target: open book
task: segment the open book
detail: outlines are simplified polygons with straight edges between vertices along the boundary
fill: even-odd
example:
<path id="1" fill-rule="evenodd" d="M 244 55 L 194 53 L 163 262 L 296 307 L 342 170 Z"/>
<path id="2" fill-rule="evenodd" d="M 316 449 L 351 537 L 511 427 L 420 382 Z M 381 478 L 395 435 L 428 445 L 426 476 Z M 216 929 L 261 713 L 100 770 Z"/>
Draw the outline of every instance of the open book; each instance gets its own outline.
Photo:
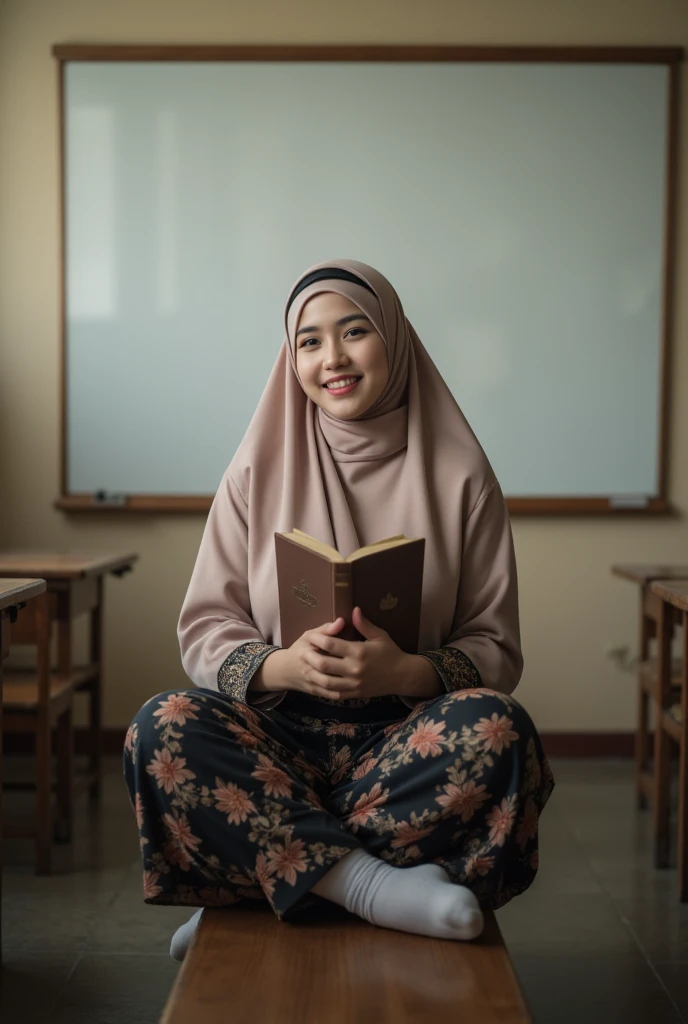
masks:
<path id="1" fill-rule="evenodd" d="M 425 540 L 397 535 L 360 548 L 344 559 L 334 548 L 295 528 L 292 533 L 275 533 L 282 648 L 288 647 L 306 631 L 343 616 L 346 624 L 336 637 L 347 640 L 364 640 L 352 624 L 352 609 L 358 605 L 367 619 L 388 632 L 397 645 L 407 653 L 417 653 L 421 605 Z"/>

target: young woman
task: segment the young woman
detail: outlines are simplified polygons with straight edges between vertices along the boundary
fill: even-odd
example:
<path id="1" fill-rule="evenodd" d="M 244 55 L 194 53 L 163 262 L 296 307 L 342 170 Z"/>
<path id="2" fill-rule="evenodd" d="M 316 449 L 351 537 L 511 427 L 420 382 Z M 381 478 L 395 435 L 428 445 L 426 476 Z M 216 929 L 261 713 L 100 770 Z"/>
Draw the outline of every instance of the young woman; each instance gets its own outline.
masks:
<path id="1" fill-rule="evenodd" d="M 140 833 L 146 903 L 225 907 L 245 899 L 267 899 L 278 917 L 287 919 L 318 899 L 330 900 L 380 926 L 457 940 L 475 938 L 483 928 L 482 908 L 498 908 L 528 887 L 537 873 L 537 821 L 554 785 L 533 721 L 512 695 L 522 672 L 515 562 L 510 524 L 501 490 L 483 451 L 410 322 L 392 285 L 377 270 L 356 261 L 335 260 L 309 268 L 290 291 L 285 313 L 286 337 L 249 429 L 224 475 L 209 515 L 179 622 L 182 662 L 196 689 L 167 691 L 150 699 L 133 719 L 125 743 L 124 770 Z M 343 619 L 309 630 L 287 649 L 281 647 L 273 533 L 296 527 L 337 548 L 342 555 L 395 533 L 426 538 L 419 653 L 407 654 L 356 608 L 353 619 L 365 642 L 339 640 Z M 200 910 L 173 937 L 171 955 L 181 960 L 200 915 Z"/>

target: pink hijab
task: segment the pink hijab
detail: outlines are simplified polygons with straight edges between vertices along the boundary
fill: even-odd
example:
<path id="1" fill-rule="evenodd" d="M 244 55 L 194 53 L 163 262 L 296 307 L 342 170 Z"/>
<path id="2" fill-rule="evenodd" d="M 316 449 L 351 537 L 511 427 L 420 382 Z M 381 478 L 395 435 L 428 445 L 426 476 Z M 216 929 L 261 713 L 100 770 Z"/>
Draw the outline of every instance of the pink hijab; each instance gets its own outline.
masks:
<path id="1" fill-rule="evenodd" d="M 222 480 L 210 512 L 179 622 L 179 637 L 184 668 L 197 685 L 217 689 L 217 672 L 234 649 L 253 640 L 281 644 L 273 533 L 298 528 L 335 547 L 344 557 L 360 546 L 400 533 L 426 539 L 419 652 L 455 645 L 471 659 L 486 686 L 511 693 L 522 673 L 516 575 L 511 530 L 503 496 L 484 452 L 404 311 L 396 291 L 383 275 L 366 264 L 350 260 L 333 260 L 310 267 L 292 286 L 290 297 L 302 280 L 320 268 L 341 268 L 368 284 L 372 291 L 351 281 L 329 278 L 308 284 L 285 310 L 286 336 L 251 423 Z M 368 316 L 387 346 L 389 377 L 384 393 L 360 418 L 344 421 L 330 415 L 305 395 L 296 370 L 295 337 L 303 307 L 313 295 L 333 291 L 351 300 Z"/>

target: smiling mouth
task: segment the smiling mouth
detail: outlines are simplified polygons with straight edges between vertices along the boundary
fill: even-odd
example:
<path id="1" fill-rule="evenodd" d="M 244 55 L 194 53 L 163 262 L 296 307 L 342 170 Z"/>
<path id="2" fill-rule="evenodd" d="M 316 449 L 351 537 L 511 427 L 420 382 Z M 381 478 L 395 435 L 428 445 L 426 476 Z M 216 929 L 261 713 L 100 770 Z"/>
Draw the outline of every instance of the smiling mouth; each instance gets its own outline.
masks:
<path id="1" fill-rule="evenodd" d="M 326 384 L 322 386 L 331 393 L 344 392 L 351 391 L 359 382 L 363 378 L 352 375 L 350 382 L 346 384 L 339 382 L 334 386 L 331 387 Z"/>

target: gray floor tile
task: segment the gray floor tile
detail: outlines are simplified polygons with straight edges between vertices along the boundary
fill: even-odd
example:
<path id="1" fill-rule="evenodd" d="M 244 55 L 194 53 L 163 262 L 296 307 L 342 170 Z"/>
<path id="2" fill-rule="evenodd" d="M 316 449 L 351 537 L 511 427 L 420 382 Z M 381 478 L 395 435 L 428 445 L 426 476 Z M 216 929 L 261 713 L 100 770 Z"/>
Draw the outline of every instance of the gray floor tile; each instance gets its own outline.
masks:
<path id="1" fill-rule="evenodd" d="M 61 1024 L 155 1024 L 159 1019 L 175 979 L 179 966 L 166 955 L 154 955 L 138 953 L 125 955 L 86 953 L 80 959 L 68 985 L 59 998 L 49 1020 Z"/>
<path id="2" fill-rule="evenodd" d="M 553 894 L 544 886 L 537 891 L 533 885 L 530 891 L 515 899 L 497 912 L 497 918 L 508 948 L 512 953 L 522 955 L 559 955 L 584 956 L 593 950 L 599 955 L 637 953 L 637 946 L 630 931 L 624 926 L 605 894 Z"/>
<path id="3" fill-rule="evenodd" d="M 584 956 L 574 955 L 529 957 L 513 956 L 515 970 L 522 985 L 536 1024 L 682 1024 L 683 1018 L 671 1001 L 663 985 L 640 955 L 631 951 L 625 956 L 601 955 L 596 949 Z"/>
<path id="4" fill-rule="evenodd" d="M 688 1021 L 688 959 L 684 962 L 658 963 L 653 965 L 662 982 L 677 1005 L 684 1018 Z"/>
<path id="5" fill-rule="evenodd" d="M 108 916 L 114 893 L 92 893 L 77 899 L 72 894 L 59 892 L 29 893 L 16 894 L 10 891 L 3 894 L 3 950 L 45 951 L 58 952 L 64 949 L 82 951 L 86 949 L 90 935 L 98 923 Z"/>
<path id="6" fill-rule="evenodd" d="M 3 946 L 3 961 L 0 973 L 0 1019 L 3 1024 L 44 1024 L 66 985 L 70 974 L 77 962 L 80 954 L 76 951 L 53 950 L 48 958 L 44 953 L 8 950 Z"/>
<path id="7" fill-rule="evenodd" d="M 634 936 L 646 957 L 653 963 L 676 961 L 688 962 L 688 904 L 678 902 L 673 893 L 671 899 L 638 900 L 620 899 L 614 901 L 615 909 Z"/>
<path id="8" fill-rule="evenodd" d="M 99 922 L 90 938 L 88 947 L 91 952 L 133 953 L 168 954 L 172 935 L 177 928 L 191 917 L 197 908 L 154 906 L 144 903 L 140 891 L 133 893 L 125 891 L 119 894 L 109 908 L 107 915 Z"/>

